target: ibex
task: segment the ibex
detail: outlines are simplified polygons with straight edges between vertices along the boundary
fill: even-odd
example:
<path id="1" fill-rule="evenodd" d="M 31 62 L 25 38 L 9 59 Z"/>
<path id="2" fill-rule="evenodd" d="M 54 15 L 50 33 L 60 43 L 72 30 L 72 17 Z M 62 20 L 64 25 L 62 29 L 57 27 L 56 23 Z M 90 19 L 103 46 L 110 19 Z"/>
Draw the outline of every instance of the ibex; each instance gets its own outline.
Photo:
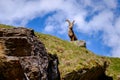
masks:
<path id="1" fill-rule="evenodd" d="M 76 41 L 77 39 L 77 38 L 73 30 L 74 22 L 76 21 L 70 22 L 68 19 L 66 20 L 69 24 L 68 32 L 68 36 L 69 36 L 71 41 Z"/>

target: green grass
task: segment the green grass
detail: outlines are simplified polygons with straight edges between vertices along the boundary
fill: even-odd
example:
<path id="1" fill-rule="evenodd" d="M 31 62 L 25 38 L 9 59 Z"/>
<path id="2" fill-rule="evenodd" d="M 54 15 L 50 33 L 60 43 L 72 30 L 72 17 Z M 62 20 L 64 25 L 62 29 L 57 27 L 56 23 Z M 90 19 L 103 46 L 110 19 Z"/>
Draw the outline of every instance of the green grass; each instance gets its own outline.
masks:
<path id="1" fill-rule="evenodd" d="M 108 68 L 107 74 L 114 77 L 115 80 L 117 80 L 117 76 L 120 76 L 120 58 L 109 58 L 111 62 L 110 66 Z"/>
<path id="2" fill-rule="evenodd" d="M 52 54 L 57 54 L 57 55 L 59 59 L 60 65 L 59 63 L 59 68 L 61 75 L 61 77 L 63 77 L 67 74 L 73 71 L 76 71 L 82 68 L 92 68 L 94 66 L 99 65 L 103 65 L 103 62 L 107 60 L 108 62 L 109 60 L 110 64 L 108 68 L 107 67 L 107 72 L 106 72 L 108 75 L 113 77 L 115 79 L 113 80 L 117 80 L 117 76 L 119 76 L 120 74 L 120 58 L 114 58 L 102 57 L 95 54 L 87 49 L 83 47 L 79 47 L 73 44 L 68 41 L 62 40 L 54 36 L 53 36 L 46 34 L 39 33 L 35 33 L 40 40 L 41 41 L 43 42 L 46 48 L 47 52 L 48 52 Z M 13 26 L 11 26 L 0 24 L 0 28 L 10 28 Z"/>

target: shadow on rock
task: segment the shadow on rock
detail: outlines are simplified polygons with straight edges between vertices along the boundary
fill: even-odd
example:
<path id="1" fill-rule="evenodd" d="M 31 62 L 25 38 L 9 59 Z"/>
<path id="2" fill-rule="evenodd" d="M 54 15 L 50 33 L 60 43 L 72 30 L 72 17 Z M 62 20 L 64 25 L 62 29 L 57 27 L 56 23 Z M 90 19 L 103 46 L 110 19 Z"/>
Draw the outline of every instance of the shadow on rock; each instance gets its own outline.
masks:
<path id="1" fill-rule="evenodd" d="M 48 72 L 48 79 L 51 80 L 60 80 L 60 73 L 58 67 L 59 61 L 57 55 L 55 54 L 51 55 L 53 54 L 49 54 L 48 53 L 49 57 L 48 59 L 49 59 Z"/>

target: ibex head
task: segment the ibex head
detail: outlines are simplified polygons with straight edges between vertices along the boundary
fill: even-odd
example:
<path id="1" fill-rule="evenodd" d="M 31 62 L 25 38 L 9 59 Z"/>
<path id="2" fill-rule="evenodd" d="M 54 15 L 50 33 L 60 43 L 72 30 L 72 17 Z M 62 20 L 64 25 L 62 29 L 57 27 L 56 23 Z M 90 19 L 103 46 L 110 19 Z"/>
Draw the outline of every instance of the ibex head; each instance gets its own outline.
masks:
<path id="1" fill-rule="evenodd" d="M 70 22 L 70 20 L 66 19 L 66 22 L 70 23 L 69 24 L 69 28 L 72 28 L 74 24 L 75 20 L 72 21 L 74 22 Z"/>

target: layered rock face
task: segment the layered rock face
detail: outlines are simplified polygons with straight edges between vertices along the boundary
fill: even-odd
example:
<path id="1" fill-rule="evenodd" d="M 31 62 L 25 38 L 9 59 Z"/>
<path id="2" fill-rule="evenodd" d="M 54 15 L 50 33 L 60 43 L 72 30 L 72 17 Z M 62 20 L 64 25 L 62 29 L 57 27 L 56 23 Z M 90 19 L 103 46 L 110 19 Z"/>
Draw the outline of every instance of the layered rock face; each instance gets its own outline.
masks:
<path id="1" fill-rule="evenodd" d="M 0 80 L 59 80 L 60 78 L 60 76 L 58 68 L 58 59 L 56 55 L 52 55 L 47 53 L 45 48 L 41 41 L 39 41 L 35 35 L 33 30 L 24 28 L 15 28 L 9 29 L 1 28 L 0 31 Z"/>

